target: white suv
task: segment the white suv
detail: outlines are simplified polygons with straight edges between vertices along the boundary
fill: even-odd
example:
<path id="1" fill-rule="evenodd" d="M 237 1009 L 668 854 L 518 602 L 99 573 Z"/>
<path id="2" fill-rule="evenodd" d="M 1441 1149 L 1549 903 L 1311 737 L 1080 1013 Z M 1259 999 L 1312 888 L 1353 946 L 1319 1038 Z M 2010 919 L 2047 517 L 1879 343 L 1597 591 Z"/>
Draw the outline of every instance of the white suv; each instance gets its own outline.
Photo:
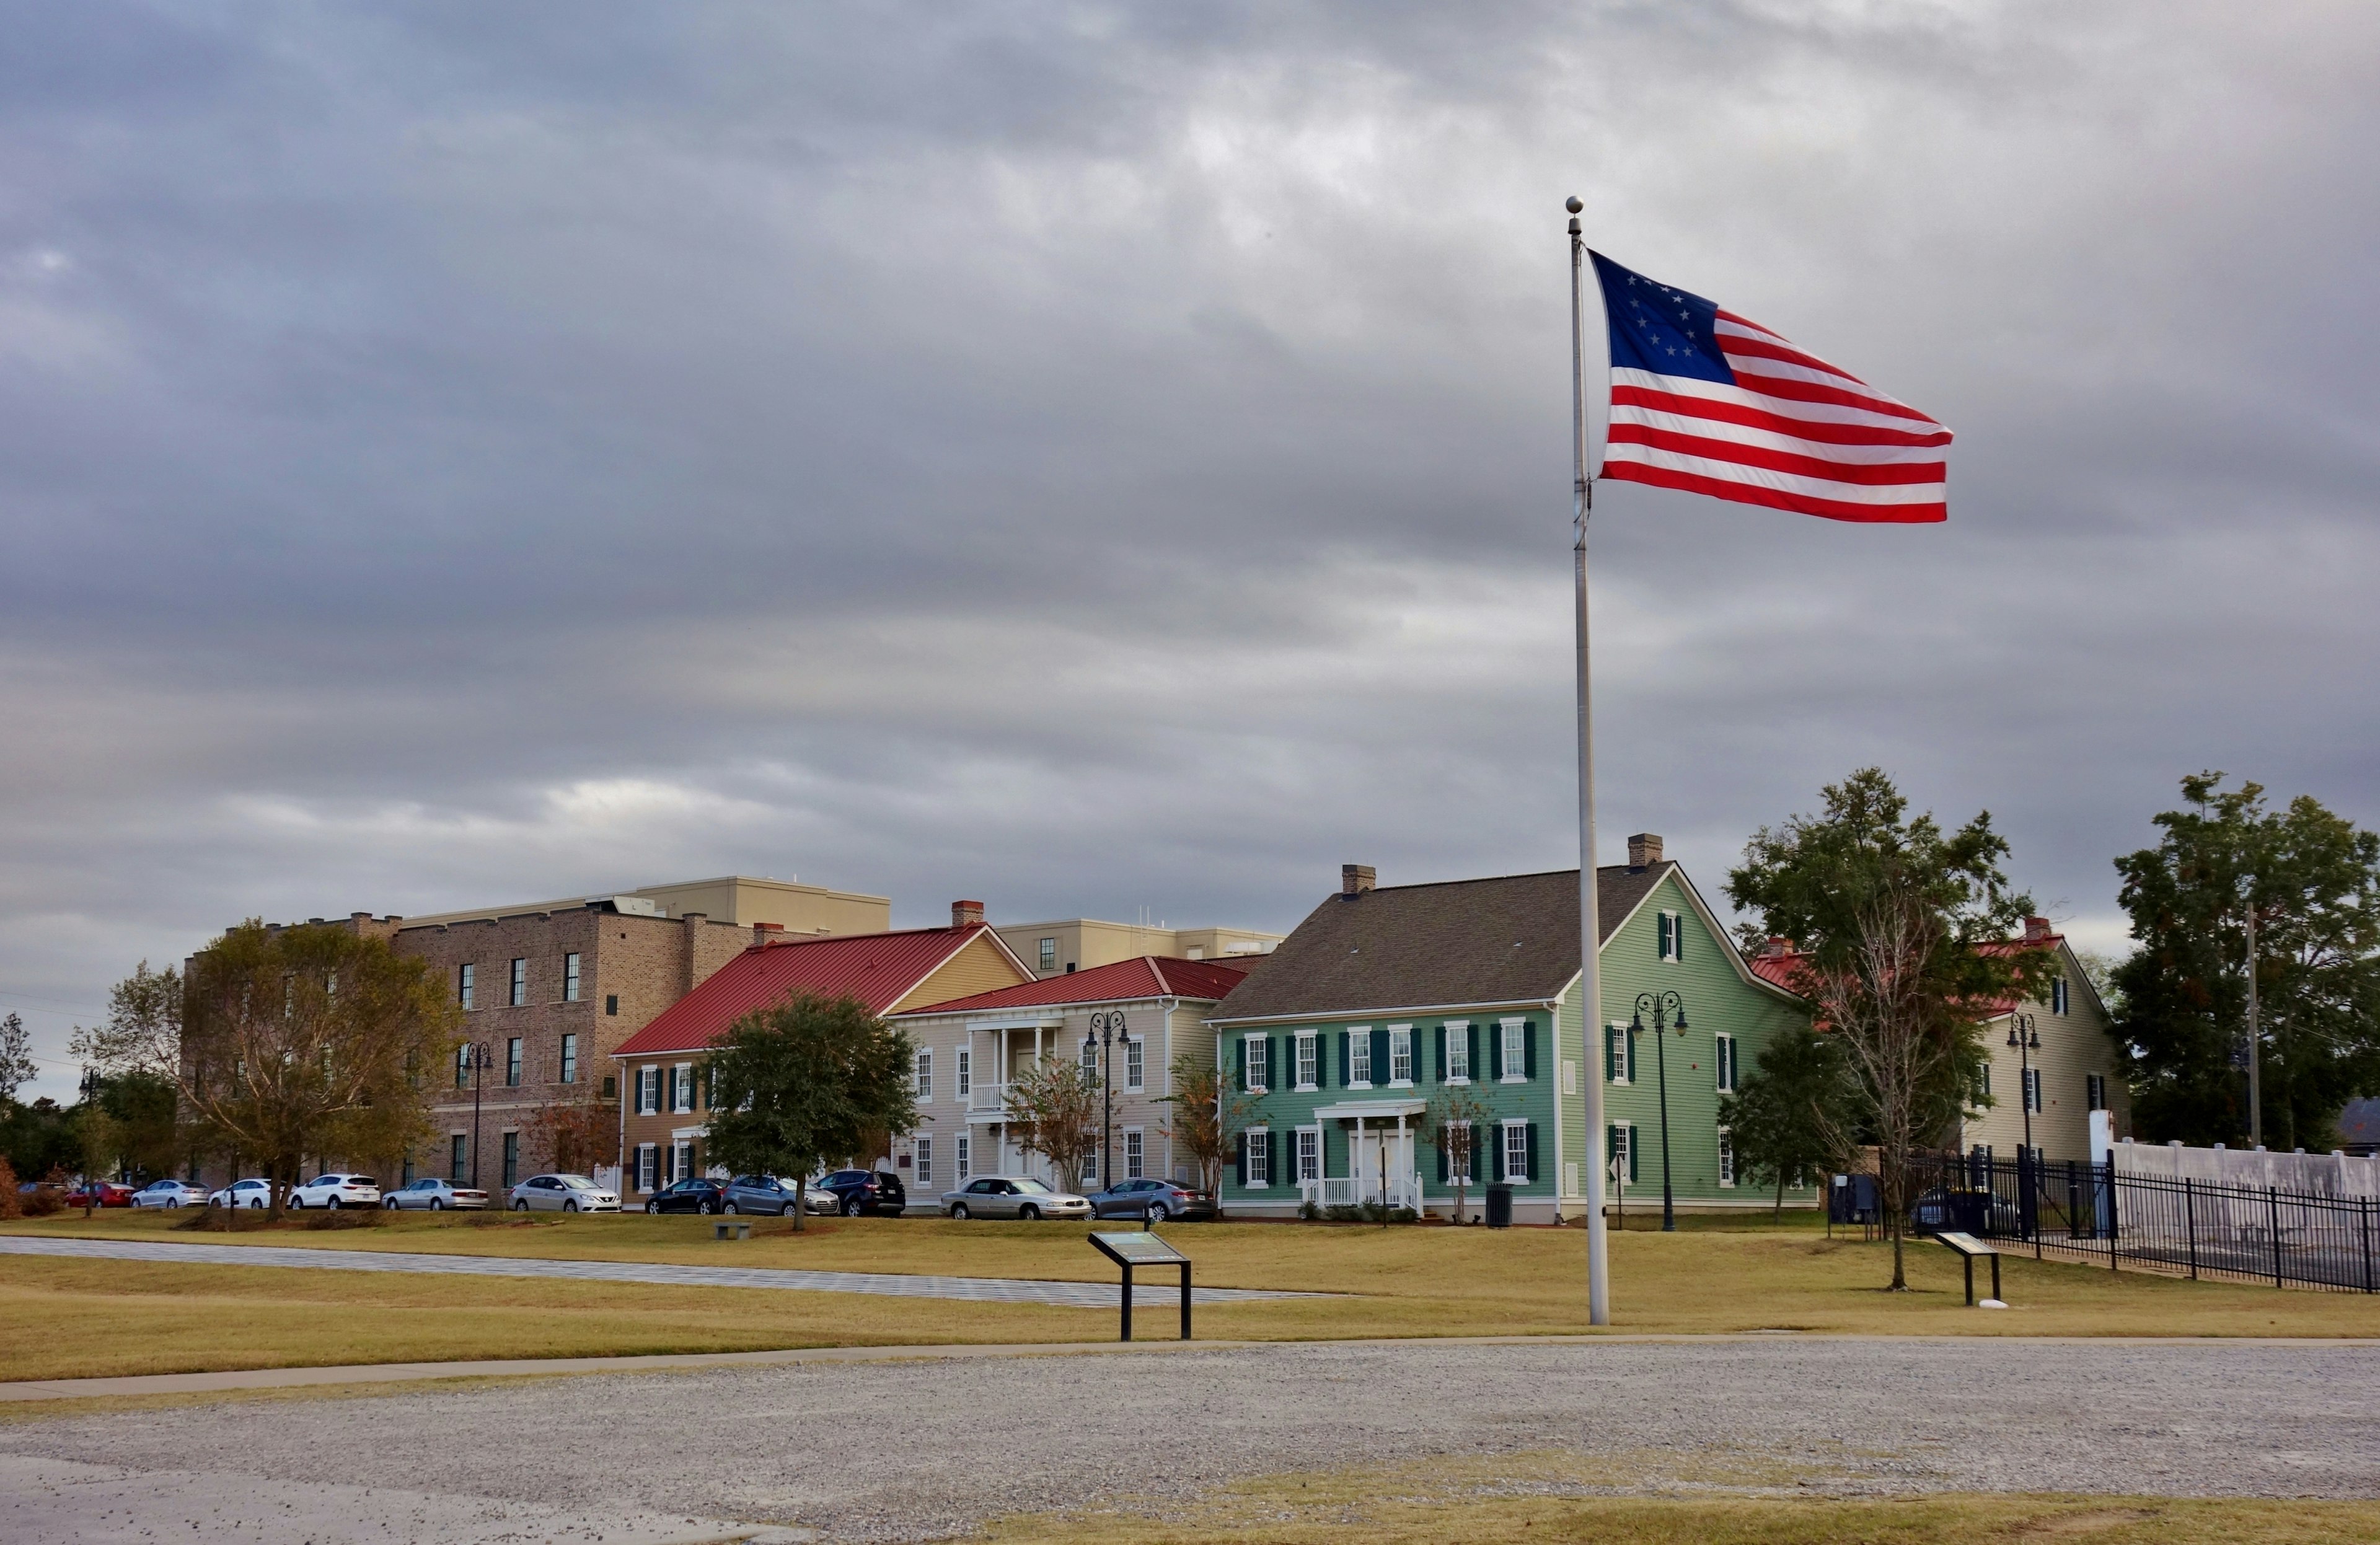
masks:
<path id="1" fill-rule="evenodd" d="M 382 1194 L 373 1176 L 360 1174 L 325 1174 L 310 1182 L 292 1188 L 287 1197 L 287 1204 L 291 1209 L 359 1207 L 379 1207 L 382 1202 Z"/>

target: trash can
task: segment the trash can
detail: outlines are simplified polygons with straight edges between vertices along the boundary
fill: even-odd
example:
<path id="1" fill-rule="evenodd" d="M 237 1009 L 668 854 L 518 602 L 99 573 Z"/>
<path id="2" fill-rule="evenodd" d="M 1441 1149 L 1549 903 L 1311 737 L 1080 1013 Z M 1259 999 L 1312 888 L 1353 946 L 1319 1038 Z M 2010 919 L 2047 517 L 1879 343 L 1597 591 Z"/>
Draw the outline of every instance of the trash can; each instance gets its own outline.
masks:
<path id="1" fill-rule="evenodd" d="M 1486 1213 L 1487 1226 L 1493 1228 L 1506 1228 L 1511 1226 L 1512 1216 L 1512 1188 L 1507 1185 L 1492 1185 L 1487 1188 Z"/>

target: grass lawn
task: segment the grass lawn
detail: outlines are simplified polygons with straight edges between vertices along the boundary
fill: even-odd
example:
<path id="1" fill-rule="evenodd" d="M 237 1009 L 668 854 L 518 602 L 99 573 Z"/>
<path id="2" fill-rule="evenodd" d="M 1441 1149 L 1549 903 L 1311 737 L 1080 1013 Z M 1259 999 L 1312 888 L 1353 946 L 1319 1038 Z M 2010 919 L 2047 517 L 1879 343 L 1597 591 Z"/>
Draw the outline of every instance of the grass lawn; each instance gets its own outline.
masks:
<path id="1" fill-rule="evenodd" d="M 0 1258 L 0 1379 L 21 1379 L 334 1363 L 697 1351 L 818 1345 L 1110 1340 L 1110 1312 L 817 1294 Z M 1765 1330 L 1881 1334 L 2380 1336 L 2380 1298 L 2182 1281 L 2015 1257 L 2005 1263 L 2008 1312 L 1965 1309 L 1955 1259 L 1931 1243 L 1908 1247 L 1913 1293 L 1888 1295 L 1888 1248 L 1823 1237 L 1813 1221 L 1770 1226 L 1766 1219 L 1694 1220 L 1674 1234 L 1632 1231 L 1612 1235 L 1615 1331 L 1684 1334 Z M 1201 1308 L 1201 1336 L 1261 1340 L 1585 1332 L 1584 1237 L 1580 1230 L 1319 1226 L 1229 1223 L 1172 1227 L 1205 1285 L 1310 1289 L 1351 1296 Z M 366 1228 L 179 1232 L 183 1213 L 115 1211 L 0 1224 L 0 1232 L 548 1258 L 1101 1281 L 1114 1277 L 1075 1226 L 917 1219 L 813 1220 L 804 1233 L 761 1219 L 750 1242 L 713 1242 L 707 1219 L 644 1216 L 514 1219 L 404 1213 Z"/>
<path id="2" fill-rule="evenodd" d="M 1673 1474 L 1653 1480 L 1656 1496 L 1609 1496 L 1615 1487 L 1643 1488 L 1648 1478 L 1600 1459 L 1555 1454 L 1268 1478 L 1226 1485 L 1197 1500 L 1137 1505 L 1131 1500 L 1069 1514 L 1005 1518 L 986 1531 L 994 1545 L 1443 1545 L 1514 1540 L 1623 1545 L 2019 1545 L 2057 1539 L 2092 1545 L 2331 1545 L 2342 1541 L 2380 1541 L 2380 1504 L 2370 1502 L 1955 1494 L 1888 1499 L 1792 1494 L 1793 1481 L 1777 1477 L 1781 1496 L 1713 1495 L 1711 1479 Z M 1732 1466 L 1734 1487 L 1743 1485 L 1742 1466 Z"/>

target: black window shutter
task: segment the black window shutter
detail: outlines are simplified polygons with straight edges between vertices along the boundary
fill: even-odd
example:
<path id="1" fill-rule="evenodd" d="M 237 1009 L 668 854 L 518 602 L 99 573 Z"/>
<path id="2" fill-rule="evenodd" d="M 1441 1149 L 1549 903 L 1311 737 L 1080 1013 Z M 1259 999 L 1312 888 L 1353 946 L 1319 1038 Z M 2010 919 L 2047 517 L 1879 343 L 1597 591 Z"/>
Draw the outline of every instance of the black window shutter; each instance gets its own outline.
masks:
<path id="1" fill-rule="evenodd" d="M 1266 1181 L 1268 1185 L 1278 1184 L 1283 1177 L 1281 1148 L 1286 1134 L 1268 1132 L 1266 1168 Z"/>
<path id="2" fill-rule="evenodd" d="M 1371 1031 L 1372 1081 L 1376 1086 L 1388 1084 L 1392 1072 L 1390 1061 L 1390 1034 L 1384 1028 Z"/>
<path id="3" fill-rule="evenodd" d="M 1467 1054 L 1466 1063 L 1466 1072 L 1468 1077 L 1475 1080 L 1480 1077 L 1479 1046 L 1479 1028 L 1475 1024 L 1465 1028 Z"/>
<path id="4" fill-rule="evenodd" d="M 1672 919 L 1672 957 L 1682 962 L 1682 941 L 1685 931 L 1683 925 L 1683 914 L 1679 914 Z"/>
<path id="5" fill-rule="evenodd" d="M 1446 1045 L 1447 1028 L 1442 1025 L 1436 1028 L 1434 1036 L 1435 1051 L 1435 1070 L 1437 1081 L 1443 1083 L 1447 1077 L 1447 1049 Z M 1441 1179 L 1446 1177 L 1441 1174 Z"/>
<path id="6" fill-rule="evenodd" d="M 1245 1038 L 1235 1039 L 1235 1065 L 1237 1089 L 1243 1093 L 1248 1089 L 1246 1058 L 1246 1042 Z"/>
<path id="7" fill-rule="evenodd" d="M 1349 1032 L 1343 1030 L 1338 1034 L 1339 1083 L 1342 1088 L 1349 1087 L 1351 1077 L 1352 1064 L 1350 1056 L 1350 1042 Z"/>
<path id="8" fill-rule="evenodd" d="M 1438 1145 L 1438 1178 L 1440 1183 L 1446 1183 L 1451 1177 L 1449 1147 L 1455 1139 L 1455 1134 L 1441 1129 L 1440 1139 Z"/>
<path id="9" fill-rule="evenodd" d="M 1504 1075 L 1503 1061 L 1503 1040 L 1500 1025 L 1490 1025 L 1488 1036 L 1488 1076 L 1490 1080 L 1500 1080 Z"/>
<path id="10" fill-rule="evenodd" d="M 1269 1088 L 1286 1088 L 1294 1084 L 1293 1069 L 1288 1067 L 1284 1059 L 1290 1054 L 1293 1044 L 1291 1036 L 1285 1035 L 1276 1038 L 1269 1037 L 1267 1042 L 1267 1079 Z"/>
<path id="11" fill-rule="evenodd" d="M 1238 1186 L 1245 1188 L 1248 1182 L 1247 1135 L 1244 1132 L 1238 1135 L 1237 1143 L 1236 1179 Z"/>
<path id="12" fill-rule="evenodd" d="M 1524 1077 L 1533 1080 L 1536 1076 L 1536 1028 L 1533 1020 L 1524 1024 Z"/>
<path id="13" fill-rule="evenodd" d="M 1526 1125 L 1526 1149 L 1527 1180 L 1532 1183 L 1536 1182 L 1538 1172 L 1538 1124 L 1531 1123 Z"/>

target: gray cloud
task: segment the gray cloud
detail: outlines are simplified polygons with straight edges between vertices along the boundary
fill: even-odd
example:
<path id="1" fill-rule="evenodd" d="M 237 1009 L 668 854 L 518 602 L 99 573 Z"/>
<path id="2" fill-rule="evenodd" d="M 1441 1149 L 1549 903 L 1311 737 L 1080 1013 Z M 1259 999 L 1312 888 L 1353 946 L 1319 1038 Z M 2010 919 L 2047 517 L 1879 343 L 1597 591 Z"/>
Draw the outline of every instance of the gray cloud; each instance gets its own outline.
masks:
<path id="1" fill-rule="evenodd" d="M 236 917 L 408 911 L 741 869 L 892 893 L 905 921 L 967 893 L 1010 918 L 1073 911 L 1288 926 L 1350 858 L 1394 882 L 1572 862 L 1563 194 L 1585 197 L 1594 238 L 1633 267 L 1719 298 L 1957 427 L 1950 526 L 1871 531 L 1618 487 L 1597 516 L 1598 708 L 1605 838 L 1658 828 L 1712 891 L 1750 828 L 1811 804 L 1817 783 L 1875 760 L 1945 815 L 1989 806 L 2016 840 L 2019 875 L 2088 939 L 2116 941 L 2112 870 L 2185 771 L 2217 764 L 2374 821 L 2373 423 L 2380 19 L 2366 6 L 1741 4 L 1688 6 L 930 7 L 202 12 L 101 4 L 16 14 L 0 90 L 0 1003 L 24 1005 L 51 1053 L 137 957 L 175 957 Z"/>

